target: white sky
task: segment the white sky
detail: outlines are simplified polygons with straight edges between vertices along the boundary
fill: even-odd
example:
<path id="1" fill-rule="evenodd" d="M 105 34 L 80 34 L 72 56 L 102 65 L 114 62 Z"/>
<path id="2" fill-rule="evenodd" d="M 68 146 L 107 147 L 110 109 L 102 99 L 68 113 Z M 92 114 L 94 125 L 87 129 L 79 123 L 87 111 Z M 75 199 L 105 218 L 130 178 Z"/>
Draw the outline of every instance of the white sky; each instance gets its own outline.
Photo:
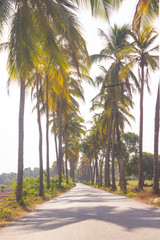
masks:
<path id="1" fill-rule="evenodd" d="M 0 51 L 0 116 L 0 174 L 4 172 L 17 172 L 18 139 L 18 122 L 19 100 L 19 89 L 16 83 L 12 83 L 10 87 L 10 96 L 8 96 L 6 86 L 8 77 L 6 71 L 7 54 Z M 38 144 L 38 131 L 36 111 L 32 114 L 33 102 L 31 105 L 30 94 L 27 95 L 25 107 L 25 120 L 24 167 L 39 167 Z M 150 83 L 152 93 L 151 97 L 145 90 L 144 105 L 144 143 L 143 150 L 149 152 L 153 152 L 154 126 L 154 113 L 158 80 L 158 73 L 150 75 L 152 76 Z M 107 28 L 107 23 L 96 19 L 91 18 L 91 16 L 89 12 L 83 10 L 81 17 L 82 24 L 85 25 L 84 36 L 86 38 L 89 54 L 99 53 L 103 46 L 101 41 L 97 35 L 97 27 L 106 30 Z M 112 26 L 115 22 L 119 25 L 126 23 L 131 23 L 135 7 L 136 0 L 130 1 L 126 0 L 123 5 L 120 11 L 112 16 L 111 21 Z M 91 120 L 91 113 L 89 112 L 90 100 L 96 95 L 98 90 L 93 88 L 85 83 L 84 86 L 86 100 L 86 104 L 81 104 L 81 112 L 83 117 L 85 117 L 86 121 Z M 139 96 L 137 95 L 134 100 L 135 104 L 134 112 L 133 110 L 132 113 L 136 119 L 136 123 L 132 123 L 132 130 L 126 125 L 126 131 L 132 131 L 138 134 L 139 130 Z M 54 140 L 53 136 L 50 136 L 50 167 L 55 160 L 54 145 Z M 44 163 L 44 168 L 46 167 L 45 160 L 45 119 L 43 116 L 43 141 L 44 149 L 43 153 Z M 91 69 L 91 77 L 97 76 L 100 72 L 97 66 L 93 65 Z"/>

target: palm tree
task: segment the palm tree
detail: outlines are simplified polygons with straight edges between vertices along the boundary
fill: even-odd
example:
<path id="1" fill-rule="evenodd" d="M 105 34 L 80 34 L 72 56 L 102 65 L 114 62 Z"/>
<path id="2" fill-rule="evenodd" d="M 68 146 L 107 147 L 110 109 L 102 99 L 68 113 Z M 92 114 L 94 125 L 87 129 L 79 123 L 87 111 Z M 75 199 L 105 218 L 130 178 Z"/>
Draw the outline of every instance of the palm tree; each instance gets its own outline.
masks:
<path id="1" fill-rule="evenodd" d="M 152 55 L 152 52 L 156 51 L 158 47 L 153 47 L 154 40 L 156 39 L 158 35 L 155 31 L 153 27 L 149 26 L 144 26 L 142 29 L 140 28 L 135 31 L 135 33 L 131 32 L 130 33 L 134 40 L 133 46 L 133 50 L 135 54 L 134 58 L 133 62 L 134 61 L 138 62 L 139 73 L 140 93 L 140 115 L 139 136 L 139 184 L 138 184 L 140 189 L 143 189 L 143 107 L 144 87 L 145 82 L 149 90 L 148 80 L 149 78 L 149 69 L 153 71 L 157 70 L 158 62 L 158 56 L 154 55 Z"/>
<path id="2" fill-rule="evenodd" d="M 39 176 L 39 195 L 42 196 L 44 195 L 43 184 L 43 159 L 42 142 L 42 130 L 41 121 L 40 106 L 41 90 L 42 83 L 41 82 L 41 75 L 37 73 L 36 76 L 37 74 L 36 84 L 37 100 L 37 119 L 39 131 L 39 165 L 40 169 Z"/>
<path id="3" fill-rule="evenodd" d="M 153 20 L 159 15 L 159 0 L 149 0 L 147 1 L 143 0 L 139 0 L 137 4 L 136 9 L 133 20 L 133 28 L 134 26 L 135 30 L 140 22 L 146 24 L 150 23 Z"/>
<path id="4" fill-rule="evenodd" d="M 105 38 L 107 44 L 105 48 L 101 50 L 100 54 L 96 54 L 91 56 L 91 60 L 94 62 L 98 60 L 111 59 L 112 63 L 108 71 L 102 68 L 106 73 L 102 87 L 103 92 L 109 87 L 109 95 L 112 100 L 112 105 L 108 104 L 114 109 L 114 115 L 115 127 L 116 131 L 119 150 L 119 158 L 120 170 L 122 189 L 125 193 L 126 191 L 125 174 L 124 169 L 124 165 L 121 146 L 119 126 L 119 113 L 118 111 L 119 103 L 123 104 L 124 100 L 124 91 L 128 90 L 128 95 L 131 96 L 131 86 L 129 82 L 129 79 L 131 76 L 137 85 L 136 79 L 133 73 L 129 71 L 122 81 L 120 77 L 120 70 L 124 68 L 126 65 L 125 61 L 130 55 L 131 50 L 128 41 L 127 42 L 129 28 L 126 25 L 119 28 L 115 25 L 114 27 L 110 29 L 109 35 L 105 34 L 101 29 L 100 31 L 100 35 Z"/>
<path id="5" fill-rule="evenodd" d="M 77 29 L 78 23 L 76 16 L 69 10 L 73 10 L 76 8 L 72 4 L 66 1 L 65 4 L 60 1 L 56 2 L 51 0 L 47 1 L 38 1 L 26 0 L 22 2 L 17 0 L 15 3 L 15 12 L 12 23 L 11 28 L 9 44 L 10 54 L 9 53 L 8 67 L 11 80 L 15 77 L 21 82 L 21 95 L 20 104 L 21 102 L 19 117 L 19 155 L 17 191 L 17 200 L 20 200 L 22 196 L 23 163 L 23 123 L 25 92 L 24 88 L 25 86 L 24 82 L 26 81 L 35 64 L 35 59 L 39 57 L 39 52 L 36 50 L 41 43 L 43 49 L 45 49 L 45 55 L 50 56 L 52 62 L 52 58 L 60 68 L 62 72 L 65 72 L 66 66 L 68 65 L 67 60 L 58 44 L 57 36 L 63 34 L 70 47 L 75 64 L 78 68 L 76 49 L 81 49 L 84 53 L 86 50 L 84 41 Z M 13 1 L 1 1 L 1 6 L 4 7 L 0 9 L 1 21 L 1 25 L 3 28 L 3 23 L 9 20 L 10 12 Z M 42 36 L 42 38 L 37 39 L 37 36 Z"/>
<path id="6" fill-rule="evenodd" d="M 27 3 L 25 0 L 22 4 L 16 4 L 16 11 L 13 17 L 10 34 L 9 46 L 8 68 L 10 79 L 17 78 L 20 85 L 20 96 L 19 119 L 19 136 L 18 159 L 18 167 L 17 188 L 16 197 L 18 201 L 22 198 L 22 192 L 23 170 L 23 156 L 24 134 L 24 115 L 25 93 L 25 82 L 34 66 L 33 57 L 33 51 L 35 44 L 35 29 L 32 21 L 33 17 L 30 10 L 30 6 Z"/>
<path id="7" fill-rule="evenodd" d="M 153 171 L 154 169 L 153 176 L 154 176 L 153 183 L 153 191 L 157 194 L 159 194 L 159 166 L 158 151 L 159 135 L 159 127 L 160 111 L 160 83 L 158 86 L 157 97 L 155 113 L 155 121 L 154 138 L 154 164 Z"/>

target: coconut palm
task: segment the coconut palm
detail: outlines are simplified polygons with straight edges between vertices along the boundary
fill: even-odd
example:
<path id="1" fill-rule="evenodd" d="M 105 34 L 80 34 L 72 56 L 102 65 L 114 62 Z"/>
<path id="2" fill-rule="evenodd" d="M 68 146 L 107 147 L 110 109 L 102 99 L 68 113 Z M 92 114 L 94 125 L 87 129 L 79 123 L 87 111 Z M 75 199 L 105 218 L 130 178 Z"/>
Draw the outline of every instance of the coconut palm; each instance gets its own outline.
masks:
<path id="1" fill-rule="evenodd" d="M 43 184 L 43 158 L 42 141 L 42 129 L 41 122 L 40 105 L 41 93 L 42 83 L 41 78 L 42 78 L 40 74 L 36 73 L 37 77 L 35 84 L 36 82 L 36 89 L 37 95 L 36 93 L 37 101 L 37 118 L 39 133 L 39 166 L 40 170 L 39 175 L 39 195 L 42 196 L 44 195 Z"/>
<path id="2" fill-rule="evenodd" d="M 98 60 L 111 59 L 112 63 L 108 71 L 103 68 L 102 69 L 106 72 L 102 87 L 102 89 L 106 88 L 110 88 L 109 95 L 110 96 L 108 99 L 112 98 L 112 103 L 106 104 L 107 105 L 114 109 L 114 118 L 118 144 L 119 148 L 119 155 L 120 171 L 122 188 L 125 193 L 126 191 L 125 176 L 123 158 L 122 154 L 120 136 L 119 125 L 118 120 L 119 122 L 119 113 L 118 111 L 119 103 L 123 104 L 124 100 L 124 91 L 128 91 L 128 96 L 131 96 L 131 85 L 128 80 L 132 77 L 135 82 L 137 83 L 136 79 L 133 72 L 129 71 L 121 81 L 120 70 L 126 66 L 126 59 L 130 58 L 131 49 L 129 44 L 127 40 L 128 36 L 129 27 L 126 25 L 119 28 L 115 25 L 112 29 L 111 27 L 108 35 L 104 33 L 104 32 L 100 30 L 100 35 L 105 38 L 106 42 L 105 49 L 101 50 L 100 54 L 96 54 L 91 56 L 91 60 L 94 62 Z"/>
<path id="3" fill-rule="evenodd" d="M 153 27 L 149 26 L 144 26 L 141 30 L 141 28 L 137 29 L 134 33 L 130 31 L 130 35 L 134 38 L 133 46 L 133 50 L 135 55 L 134 58 L 133 62 L 137 62 L 138 63 L 139 73 L 140 93 L 140 115 L 139 136 L 139 184 L 139 188 L 143 190 L 143 107 L 144 89 L 144 85 L 146 84 L 149 91 L 149 86 L 148 82 L 149 78 L 149 74 L 150 70 L 154 72 L 157 68 L 158 64 L 158 56 L 153 54 L 158 48 L 157 46 L 153 47 L 154 42 L 158 35 L 155 31 Z"/>
<path id="4" fill-rule="evenodd" d="M 17 79 L 20 86 L 20 96 L 19 119 L 19 130 L 18 165 L 17 189 L 16 196 L 17 200 L 20 200 L 22 197 L 22 191 L 23 169 L 23 151 L 24 129 L 24 115 L 25 93 L 25 82 L 28 78 L 30 73 L 33 68 L 34 64 L 34 59 L 33 54 L 35 47 L 35 33 L 36 33 L 34 25 L 32 21 L 33 17 L 30 10 L 30 6 L 27 4 L 27 0 L 22 3 L 16 5 L 16 10 L 13 16 L 13 19 L 11 27 L 9 42 L 9 48 L 8 67 L 9 75 L 10 79 Z"/>
<path id="5" fill-rule="evenodd" d="M 159 168 L 158 151 L 159 135 L 159 127 L 160 111 L 160 83 L 158 86 L 157 97 L 155 113 L 155 121 L 154 138 L 154 164 L 153 171 L 154 169 L 153 176 L 154 176 L 153 183 L 153 191 L 157 194 L 159 194 Z"/>
<path id="6" fill-rule="evenodd" d="M 147 1 L 143 0 L 139 0 L 137 4 L 136 9 L 133 20 L 133 27 L 136 29 L 139 23 L 141 22 L 145 24 L 147 24 L 151 22 L 153 20 L 159 15 L 159 0 L 149 0 Z"/>
<path id="7" fill-rule="evenodd" d="M 65 72 L 66 66 L 68 65 L 67 60 L 62 51 L 58 43 L 57 34 L 64 34 L 72 53 L 72 57 L 78 70 L 78 64 L 76 50 L 80 48 L 85 52 L 85 44 L 83 39 L 80 34 L 79 30 L 77 30 L 78 23 L 77 18 L 71 10 L 75 10 L 75 6 L 71 2 L 65 1 L 36 1 L 28 0 L 22 1 L 18 0 L 12 1 L 7 1 L 1 1 L 0 18 L 0 24 L 3 28 L 4 23 L 12 19 L 9 43 L 10 55 L 9 53 L 8 66 L 10 79 L 16 78 L 19 79 L 21 90 L 21 97 L 20 104 L 21 102 L 19 117 L 19 160 L 17 188 L 17 200 L 20 200 L 22 196 L 23 163 L 23 118 L 24 112 L 25 90 L 25 81 L 27 80 L 30 73 L 35 66 L 35 60 L 41 54 L 37 51 L 37 47 L 41 44 L 46 53 L 47 57 L 49 55 L 51 60 L 53 59 L 60 68 L 62 72 Z M 12 11 L 12 5 L 15 12 Z M 41 39 L 36 37 L 41 36 Z"/>

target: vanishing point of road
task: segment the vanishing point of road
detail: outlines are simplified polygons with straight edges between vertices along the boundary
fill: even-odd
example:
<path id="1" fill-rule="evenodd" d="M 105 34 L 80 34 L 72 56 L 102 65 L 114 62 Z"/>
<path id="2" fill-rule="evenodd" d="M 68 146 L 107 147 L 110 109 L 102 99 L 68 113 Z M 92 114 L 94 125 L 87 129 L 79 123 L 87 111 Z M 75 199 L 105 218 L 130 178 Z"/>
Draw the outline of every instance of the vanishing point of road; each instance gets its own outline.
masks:
<path id="1" fill-rule="evenodd" d="M 78 183 L 77 186 L 70 191 L 58 197 L 39 206 L 32 212 L 26 216 L 10 224 L 6 227 L 0 230 L 0 240 L 151 240 L 160 239 L 160 209 L 148 205 L 119 195 L 115 195 L 110 193 L 87 186 Z"/>

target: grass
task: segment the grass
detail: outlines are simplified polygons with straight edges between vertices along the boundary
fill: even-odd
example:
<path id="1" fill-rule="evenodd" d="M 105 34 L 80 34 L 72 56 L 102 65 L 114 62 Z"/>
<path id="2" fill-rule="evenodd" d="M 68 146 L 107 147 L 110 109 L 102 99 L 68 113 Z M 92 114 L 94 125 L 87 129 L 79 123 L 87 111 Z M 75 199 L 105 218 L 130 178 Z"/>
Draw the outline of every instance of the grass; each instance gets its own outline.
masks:
<path id="1" fill-rule="evenodd" d="M 7 197 L 1 195 L 0 198 L 0 228 L 5 226 L 13 221 L 22 217 L 26 215 L 33 210 L 36 206 L 41 204 L 44 202 L 54 198 L 65 192 L 64 190 L 62 191 L 56 189 L 51 193 L 46 193 L 44 197 L 36 196 L 30 196 L 18 203 L 14 195 L 10 193 L 11 194 L 6 194 L 11 196 Z"/>
<path id="2" fill-rule="evenodd" d="M 106 188 L 104 186 L 100 187 L 99 188 L 106 191 L 121 195 L 126 196 L 130 198 L 134 199 L 138 201 L 143 202 L 156 207 L 160 207 L 160 194 L 158 195 L 153 193 L 152 186 L 152 181 L 145 181 L 144 188 L 141 192 L 138 188 L 138 181 L 128 181 L 127 188 L 127 194 L 125 194 L 120 190 L 122 189 L 118 186 L 118 182 L 116 182 L 117 188 L 117 190 L 116 191 L 112 191 L 112 189 Z M 97 188 L 99 187 L 96 185 L 92 185 Z"/>

